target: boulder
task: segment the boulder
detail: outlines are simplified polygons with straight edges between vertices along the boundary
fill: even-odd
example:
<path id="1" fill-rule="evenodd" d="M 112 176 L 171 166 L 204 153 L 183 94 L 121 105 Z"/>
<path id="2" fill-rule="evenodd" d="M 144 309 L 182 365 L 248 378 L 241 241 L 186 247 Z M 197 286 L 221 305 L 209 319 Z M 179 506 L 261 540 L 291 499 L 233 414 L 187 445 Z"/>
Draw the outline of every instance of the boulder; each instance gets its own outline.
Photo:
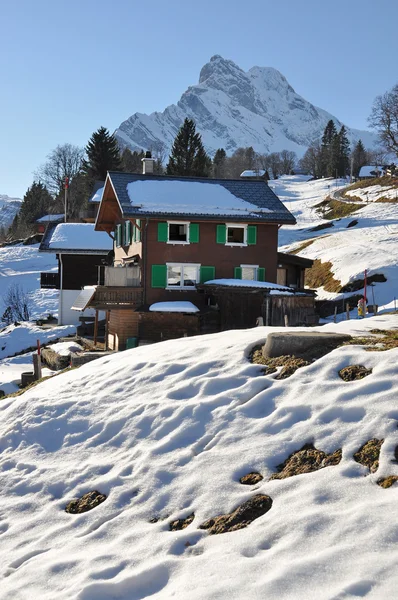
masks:
<path id="1" fill-rule="evenodd" d="M 321 357 L 351 339 L 351 335 L 321 332 L 304 332 L 278 332 L 270 333 L 267 337 L 266 343 L 263 348 L 263 354 L 264 358 L 270 358 L 288 355 L 291 355 L 305 359 L 310 360 Z"/>

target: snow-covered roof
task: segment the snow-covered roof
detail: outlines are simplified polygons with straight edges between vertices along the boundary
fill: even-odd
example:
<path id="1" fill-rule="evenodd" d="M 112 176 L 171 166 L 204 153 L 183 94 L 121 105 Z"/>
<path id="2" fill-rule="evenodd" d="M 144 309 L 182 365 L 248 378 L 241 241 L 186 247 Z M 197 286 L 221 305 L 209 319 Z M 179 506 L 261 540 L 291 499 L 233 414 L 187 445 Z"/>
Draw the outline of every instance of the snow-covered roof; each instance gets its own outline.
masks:
<path id="1" fill-rule="evenodd" d="M 170 301 L 168 302 L 161 302 L 155 303 L 150 306 L 149 310 L 153 312 L 173 312 L 190 313 L 194 313 L 199 312 L 199 309 L 192 303 L 188 301 Z"/>
<path id="2" fill-rule="evenodd" d="M 269 282 L 258 281 L 239 279 L 214 279 L 214 280 L 205 281 L 205 285 L 229 286 L 234 287 L 262 288 L 277 290 L 288 291 L 292 294 L 293 290 L 287 286 L 283 286 L 275 283 Z"/>
<path id="3" fill-rule="evenodd" d="M 254 170 L 252 170 L 248 169 L 250 170 L 245 170 L 241 173 L 240 177 L 261 177 L 265 175 L 266 171 L 262 169 Z"/>
<path id="4" fill-rule="evenodd" d="M 61 223 L 47 229 L 40 246 L 40 251 L 54 252 L 59 253 L 80 253 L 103 254 L 112 250 L 113 245 L 113 241 L 107 233 L 94 231 L 94 224 L 86 223 Z"/>
<path id="5" fill-rule="evenodd" d="M 198 219 L 219 219 L 223 217 L 235 221 L 244 220 L 295 224 L 295 219 L 265 182 L 261 180 L 231 180 L 154 176 L 112 172 L 108 174 L 124 217 L 158 216 L 166 217 L 194 217 Z"/>
<path id="6" fill-rule="evenodd" d="M 359 177 L 375 177 L 377 173 L 382 175 L 383 169 L 381 166 L 369 165 L 365 165 L 367 166 L 362 166 L 359 172 Z"/>
<path id="7" fill-rule="evenodd" d="M 104 186 L 103 186 L 98 189 L 95 192 L 89 199 L 88 202 L 98 203 L 101 201 L 104 188 Z"/>
<path id="8" fill-rule="evenodd" d="M 58 221 L 62 220 L 64 218 L 64 214 L 47 214 L 49 215 L 44 215 L 44 216 L 36 220 L 37 223 L 47 222 Z"/>

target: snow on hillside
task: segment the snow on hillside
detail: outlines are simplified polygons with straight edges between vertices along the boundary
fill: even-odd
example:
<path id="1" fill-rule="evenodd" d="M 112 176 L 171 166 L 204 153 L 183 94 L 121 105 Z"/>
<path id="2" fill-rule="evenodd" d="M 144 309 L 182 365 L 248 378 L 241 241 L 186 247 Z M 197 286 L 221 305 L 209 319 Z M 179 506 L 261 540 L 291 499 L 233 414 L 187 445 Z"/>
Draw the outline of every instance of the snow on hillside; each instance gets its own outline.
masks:
<path id="1" fill-rule="evenodd" d="M 0 227 L 8 227 L 12 222 L 15 216 L 20 209 L 22 200 L 18 198 L 12 198 L 6 195 L 0 195 Z"/>
<path id="2" fill-rule="evenodd" d="M 5 309 L 5 296 L 9 287 L 13 285 L 18 285 L 29 295 L 31 302 L 31 318 L 34 319 L 41 317 L 46 317 L 49 313 L 56 314 L 58 303 L 58 290 L 46 289 L 40 290 L 40 272 L 51 271 L 57 271 L 57 263 L 55 255 L 40 253 L 38 251 L 39 245 L 18 245 L 0 248 L 0 319 Z"/>
<path id="3" fill-rule="evenodd" d="M 0 599 L 34 600 L 125 600 L 183 598 L 202 600 L 280 599 L 287 600 L 337 600 L 362 596 L 374 599 L 395 598 L 397 586 L 398 534 L 395 524 L 398 517 L 398 485 L 386 490 L 375 484 L 380 477 L 398 473 L 393 454 L 397 438 L 398 349 L 382 352 L 367 352 L 360 346 L 341 347 L 282 381 L 262 374 L 261 367 L 247 362 L 249 349 L 267 336 L 268 327 L 163 342 L 109 356 L 47 381 L 15 398 L 4 399 L 0 405 L 0 536 L 2 553 Z M 259 492 L 273 499 L 271 510 L 242 530 L 213 536 L 198 527 L 205 520 L 230 511 Z M 268 480 L 290 453 L 311 442 L 327 454 L 343 448 L 340 464 L 282 480 Z M 398 316 L 390 315 L 330 325 L 318 329 L 359 334 L 368 329 L 398 327 Z M 352 455 L 370 438 L 384 439 L 377 473 L 369 474 L 368 469 L 355 462 Z M 94 489 L 108 496 L 105 502 L 90 512 L 78 515 L 65 513 L 66 502 Z M 338 370 L 351 364 L 362 364 L 374 371 L 365 379 L 348 383 L 339 378 Z M 194 521 L 183 531 L 169 532 L 169 522 L 195 513 Z M 262 473 L 264 480 L 254 486 L 241 486 L 239 478 L 252 470 Z"/>
<path id="4" fill-rule="evenodd" d="M 232 61 L 215 54 L 201 70 L 198 84 L 189 87 L 177 103 L 169 106 L 164 111 L 150 114 L 135 113 L 120 125 L 115 134 L 122 148 L 127 146 L 134 150 L 163 148 L 168 154 L 176 134 L 186 117 L 193 119 L 208 153 L 213 156 L 217 149 L 222 147 L 230 154 L 239 147 L 252 146 L 257 152 L 264 153 L 286 149 L 295 151 L 301 157 L 314 139 L 319 139 L 328 121 L 332 118 L 339 129 L 342 124 L 336 117 L 312 104 L 296 93 L 281 73 L 273 68 L 256 66 L 245 72 Z M 351 143 L 362 139 L 366 147 L 372 147 L 377 139 L 373 133 L 346 128 Z"/>
<path id="5" fill-rule="evenodd" d="M 370 203 L 345 218 L 333 220 L 333 227 L 314 232 L 309 230 L 318 225 L 328 223 L 314 206 L 347 183 L 343 180 L 338 181 L 329 179 L 309 181 L 303 176 L 285 176 L 269 183 L 271 187 L 297 219 L 297 224 L 293 227 L 283 227 L 279 233 L 280 251 L 288 252 L 298 248 L 305 240 L 316 240 L 299 252 L 300 256 L 332 263 L 332 273 L 343 285 L 357 278 L 363 278 L 365 268 L 369 274 L 382 273 L 387 278 L 387 282 L 374 284 L 373 290 L 376 302 L 381 308 L 393 305 L 394 297 L 398 297 L 398 234 L 397 203 Z M 340 295 L 318 289 L 318 298 L 334 298 Z M 373 304 L 372 293 L 368 289 L 369 302 Z M 354 220 L 359 221 L 355 226 L 346 228 Z M 362 190 L 355 189 L 355 195 Z M 385 195 L 385 191 L 381 191 L 379 195 Z"/>
<path id="6" fill-rule="evenodd" d="M 391 200 L 398 202 L 398 187 L 394 186 L 384 186 L 376 184 L 377 185 L 370 185 L 364 188 L 358 188 L 351 190 L 346 191 L 345 195 L 355 198 L 359 198 L 367 202 L 372 202 L 376 201 L 380 198 L 387 198 Z M 398 208 L 397 211 L 398 214 Z"/>

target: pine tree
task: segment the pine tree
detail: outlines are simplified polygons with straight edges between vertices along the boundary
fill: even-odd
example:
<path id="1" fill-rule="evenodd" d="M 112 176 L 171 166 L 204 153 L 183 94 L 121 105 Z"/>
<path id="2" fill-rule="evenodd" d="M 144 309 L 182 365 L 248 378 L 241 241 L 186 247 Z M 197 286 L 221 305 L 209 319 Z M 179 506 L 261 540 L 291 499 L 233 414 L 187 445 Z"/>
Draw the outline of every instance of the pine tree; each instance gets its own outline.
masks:
<path id="1" fill-rule="evenodd" d="M 121 169 L 123 172 L 136 173 L 142 173 L 142 160 L 145 156 L 144 150 L 139 151 L 141 152 L 135 151 L 132 152 L 127 146 L 123 151 L 121 157 Z"/>
<path id="2" fill-rule="evenodd" d="M 347 130 L 343 124 L 338 134 L 339 146 L 339 154 L 338 159 L 337 172 L 339 177 L 345 177 L 349 173 L 350 153 L 350 146 L 349 141 L 347 135 Z"/>
<path id="3" fill-rule="evenodd" d="M 225 149 L 221 148 L 216 151 L 213 160 L 213 174 L 214 178 L 225 178 L 226 174 L 226 154 Z"/>
<path id="4" fill-rule="evenodd" d="M 361 139 L 359 139 L 352 153 L 353 169 L 353 175 L 356 179 L 359 175 L 359 172 L 362 166 L 366 165 L 368 161 L 367 153 Z"/>
<path id="5" fill-rule="evenodd" d="M 167 166 L 167 174 L 181 176 L 208 177 L 211 169 L 211 159 L 207 156 L 202 143 L 201 136 L 196 130 L 194 121 L 186 118 L 175 138 Z"/>
<path id="6" fill-rule="evenodd" d="M 336 142 L 337 131 L 333 120 L 331 119 L 327 124 L 324 131 L 321 142 L 321 159 L 320 163 L 321 169 L 321 176 L 335 176 L 335 171 L 333 171 L 335 167 L 335 161 L 333 156 L 336 152 L 337 143 Z"/>
<path id="7" fill-rule="evenodd" d="M 34 182 L 25 194 L 22 202 L 17 221 L 19 229 L 22 225 L 27 226 L 33 224 L 37 219 L 51 212 L 54 205 L 54 200 L 44 185 L 40 182 Z"/>
<path id="8" fill-rule="evenodd" d="M 100 127 L 91 137 L 85 149 L 87 157 L 83 162 L 83 172 L 89 181 L 89 188 L 95 180 L 105 180 L 108 171 L 116 170 L 120 170 L 121 165 L 120 152 L 116 138 L 104 127 Z"/>

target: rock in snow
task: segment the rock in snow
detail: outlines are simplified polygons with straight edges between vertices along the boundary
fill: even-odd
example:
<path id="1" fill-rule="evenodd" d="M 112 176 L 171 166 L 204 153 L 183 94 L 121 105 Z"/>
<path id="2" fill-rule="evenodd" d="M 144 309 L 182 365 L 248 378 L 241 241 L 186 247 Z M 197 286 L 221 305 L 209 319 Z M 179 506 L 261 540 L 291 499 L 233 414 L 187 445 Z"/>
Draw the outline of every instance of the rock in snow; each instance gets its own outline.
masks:
<path id="1" fill-rule="evenodd" d="M 188 87 L 176 105 L 171 105 L 163 111 L 150 114 L 135 113 L 120 125 L 115 134 L 121 147 L 128 147 L 134 150 L 162 149 L 169 151 L 179 128 L 187 116 L 195 121 L 197 131 L 201 133 L 206 150 L 212 157 L 218 148 L 223 147 L 229 155 L 239 147 L 251 146 L 261 154 L 285 149 L 294 151 L 301 157 L 313 139 L 320 138 L 328 121 L 332 118 L 339 129 L 343 123 L 329 113 L 316 107 L 296 93 L 281 73 L 273 68 L 256 66 L 245 72 L 232 61 L 215 54 L 201 70 L 198 84 Z M 350 141 L 355 142 L 360 138 L 368 148 L 376 143 L 376 136 L 369 132 L 347 128 Z"/>

